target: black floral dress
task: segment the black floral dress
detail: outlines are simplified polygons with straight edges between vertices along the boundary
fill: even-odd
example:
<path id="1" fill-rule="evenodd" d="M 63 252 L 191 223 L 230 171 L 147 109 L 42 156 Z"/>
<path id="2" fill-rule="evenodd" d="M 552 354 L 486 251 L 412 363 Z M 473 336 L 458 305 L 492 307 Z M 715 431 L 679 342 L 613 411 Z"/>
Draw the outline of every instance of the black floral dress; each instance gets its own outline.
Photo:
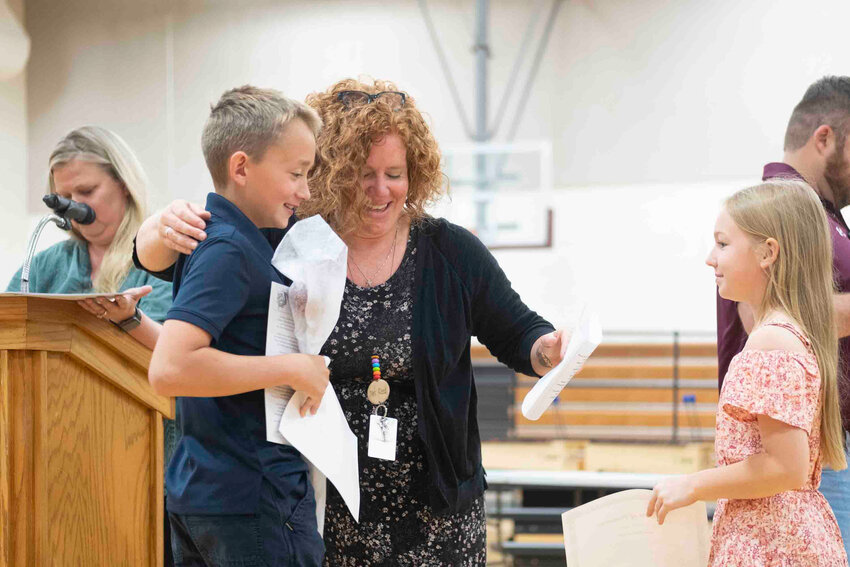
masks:
<path id="1" fill-rule="evenodd" d="M 403 566 L 417 567 L 460 566 L 484 566 L 486 562 L 486 527 L 483 497 L 478 498 L 465 512 L 448 515 L 435 515 L 428 504 L 428 473 L 422 443 L 417 430 L 417 406 L 413 380 L 411 335 L 412 331 L 416 228 L 412 226 L 403 259 L 397 271 L 383 284 L 370 288 L 361 288 L 347 280 L 339 321 L 321 353 L 331 358 L 330 378 L 350 426 L 358 439 L 361 496 L 360 523 L 354 520 L 338 492 L 329 482 L 324 533 L 326 548 L 325 565 L 353 567 Z M 371 377 L 371 356 L 379 356 L 382 376 L 390 385 L 387 416 L 398 420 L 396 460 L 390 461 L 367 457 L 369 417 L 375 408 L 365 396 Z"/>

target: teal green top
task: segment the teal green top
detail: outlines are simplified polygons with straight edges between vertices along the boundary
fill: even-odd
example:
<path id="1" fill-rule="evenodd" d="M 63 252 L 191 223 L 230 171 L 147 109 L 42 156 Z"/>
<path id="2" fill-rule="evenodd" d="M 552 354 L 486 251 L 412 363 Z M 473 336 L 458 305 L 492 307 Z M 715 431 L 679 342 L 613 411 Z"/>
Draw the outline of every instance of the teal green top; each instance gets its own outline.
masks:
<path id="1" fill-rule="evenodd" d="M 52 293 L 63 294 L 92 293 L 91 266 L 86 243 L 72 238 L 54 245 L 36 255 L 31 263 L 29 289 L 32 293 Z M 141 299 L 137 307 L 156 322 L 163 322 L 172 301 L 172 283 L 160 280 L 132 266 L 119 291 L 151 284 L 154 290 Z M 20 291 L 21 268 L 16 273 L 7 287 L 7 291 L 14 292 Z"/>

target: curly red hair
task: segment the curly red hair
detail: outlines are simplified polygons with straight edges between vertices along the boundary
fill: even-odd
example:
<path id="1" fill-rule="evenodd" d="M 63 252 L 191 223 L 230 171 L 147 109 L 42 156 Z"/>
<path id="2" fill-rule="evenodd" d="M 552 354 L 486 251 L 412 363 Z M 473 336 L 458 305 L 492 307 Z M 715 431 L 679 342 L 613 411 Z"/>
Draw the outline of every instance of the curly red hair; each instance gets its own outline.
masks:
<path id="1" fill-rule="evenodd" d="M 426 207 L 437 200 L 443 192 L 444 178 L 440 166 L 441 156 L 438 145 L 422 115 L 416 107 L 414 99 L 405 93 L 406 101 L 402 108 L 394 110 L 382 96 L 368 104 L 347 108 L 336 96 L 340 91 L 358 90 L 373 94 L 383 91 L 399 91 L 392 82 L 377 80 L 367 83 L 352 79 L 346 79 L 336 83 L 325 92 L 313 93 L 306 98 L 306 103 L 317 111 L 325 124 L 317 139 L 317 152 L 316 163 L 309 175 L 311 198 L 299 206 L 299 217 L 303 218 L 317 214 L 321 215 L 335 231 L 343 235 L 352 234 L 362 222 L 368 199 L 361 189 L 361 173 L 366 163 L 373 142 L 389 134 L 398 134 L 406 147 L 409 187 L 405 209 L 406 214 L 414 221 L 427 217 Z"/>

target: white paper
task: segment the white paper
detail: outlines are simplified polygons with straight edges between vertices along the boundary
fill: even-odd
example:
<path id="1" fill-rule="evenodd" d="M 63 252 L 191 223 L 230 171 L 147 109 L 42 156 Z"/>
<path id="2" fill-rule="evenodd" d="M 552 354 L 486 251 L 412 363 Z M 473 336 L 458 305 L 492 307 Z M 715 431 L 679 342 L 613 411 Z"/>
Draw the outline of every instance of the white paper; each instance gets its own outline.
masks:
<path id="1" fill-rule="evenodd" d="M 269 305 L 265 354 L 269 356 L 294 353 L 298 352 L 298 344 L 294 332 L 294 322 L 290 306 L 289 287 L 272 281 Z M 286 406 L 295 390 L 283 384 L 273 388 L 265 388 L 264 395 L 267 441 L 282 444 L 288 443 L 279 430 L 280 423 Z"/>
<path id="2" fill-rule="evenodd" d="M 396 457 L 397 431 L 397 419 L 377 415 L 373 413 L 370 417 L 367 453 L 369 457 L 374 458 L 391 461 L 395 461 Z"/>
<path id="3" fill-rule="evenodd" d="M 537 420 L 551 404 L 573 377 L 582 367 L 587 359 L 602 341 L 601 325 L 596 314 L 584 309 L 570 339 L 564 357 L 560 363 L 541 378 L 525 396 L 522 406 L 522 415 L 531 420 Z"/>
<path id="4" fill-rule="evenodd" d="M 48 298 L 52 299 L 74 301 L 83 300 L 89 298 L 103 298 L 111 300 L 121 293 L 92 293 L 70 294 L 40 293 L 6 292 L 0 292 L 0 297 L 14 296 L 25 297 L 29 297 Z"/>
<path id="5" fill-rule="evenodd" d="M 267 346 L 278 354 L 291 351 L 317 355 L 337 323 L 345 286 L 348 248 L 319 215 L 297 222 L 287 233 L 275 252 L 271 264 L 292 281 L 285 298 L 277 297 L 274 285 L 270 301 Z M 310 465 L 311 481 L 316 495 L 318 530 L 322 534 L 326 491 L 325 478 L 329 479 L 341 494 L 355 519 L 359 518 L 359 481 L 356 436 L 351 432 L 332 386 L 329 385 L 316 414 L 301 418 L 300 414 L 304 393 L 296 392 L 287 399 L 287 393 L 281 390 L 266 389 L 268 439 L 278 442 L 284 439 L 298 450 Z M 276 434 L 268 433 L 268 428 L 275 425 L 278 411 L 280 415 Z"/>
<path id="6" fill-rule="evenodd" d="M 305 399 L 304 392 L 296 392 L 287 406 L 281 423 L 286 439 L 308 459 L 311 465 L 320 471 L 323 476 L 315 479 L 322 482 L 325 476 L 331 480 L 347 505 L 355 520 L 359 519 L 360 490 L 359 485 L 357 439 L 349 427 L 332 386 L 329 384 L 316 415 L 300 416 L 299 410 Z M 325 486 L 319 488 L 324 491 Z"/>
<path id="7" fill-rule="evenodd" d="M 700 501 L 687 507 L 674 510 L 667 515 L 663 525 L 659 525 L 655 516 L 646 517 L 646 509 L 652 493 L 647 489 L 623 491 L 603 497 L 568 511 L 562 515 L 567 562 L 568 567 L 594 567 L 614 565 L 627 565 L 631 567 L 704 567 L 708 562 L 710 536 L 705 503 Z"/>
<path id="8" fill-rule="evenodd" d="M 345 286 L 347 261 L 347 247 L 320 216 L 316 215 L 296 223 L 287 233 L 275 252 L 272 261 L 273 266 L 293 281 L 290 297 L 299 349 L 301 353 L 318 354 L 334 327 L 338 318 Z"/>

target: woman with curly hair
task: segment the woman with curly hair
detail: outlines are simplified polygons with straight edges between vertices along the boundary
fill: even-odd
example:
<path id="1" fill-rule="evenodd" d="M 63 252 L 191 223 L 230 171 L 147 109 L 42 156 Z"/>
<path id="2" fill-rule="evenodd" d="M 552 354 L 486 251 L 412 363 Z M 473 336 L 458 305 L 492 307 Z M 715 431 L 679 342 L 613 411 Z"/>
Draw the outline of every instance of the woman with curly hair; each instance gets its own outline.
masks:
<path id="1" fill-rule="evenodd" d="M 444 186 L 438 145 L 412 97 L 385 81 L 366 83 L 349 79 L 308 97 L 306 102 L 318 111 L 325 125 L 317 140 L 317 160 L 309 178 L 311 198 L 298 208 L 299 219 L 319 213 L 348 245 L 348 270 L 340 317 L 321 353 L 331 358 L 330 378 L 351 428 L 358 439 L 361 497 L 359 524 L 350 515 L 340 495 L 329 484 L 325 523 L 326 565 L 378 566 L 383 565 L 486 565 L 486 532 L 483 494 L 486 487 L 477 422 L 476 394 L 470 357 L 470 338 L 475 335 L 499 360 L 521 373 L 541 375 L 561 360 L 568 338 L 523 304 L 494 258 L 482 243 L 465 229 L 428 215 L 425 208 L 440 197 Z M 190 254 L 194 240 L 204 238 L 200 208 L 177 201 L 160 215 L 147 221 L 140 232 L 138 254 L 142 264 L 153 270 L 164 270 L 175 260 L 175 251 Z"/>

